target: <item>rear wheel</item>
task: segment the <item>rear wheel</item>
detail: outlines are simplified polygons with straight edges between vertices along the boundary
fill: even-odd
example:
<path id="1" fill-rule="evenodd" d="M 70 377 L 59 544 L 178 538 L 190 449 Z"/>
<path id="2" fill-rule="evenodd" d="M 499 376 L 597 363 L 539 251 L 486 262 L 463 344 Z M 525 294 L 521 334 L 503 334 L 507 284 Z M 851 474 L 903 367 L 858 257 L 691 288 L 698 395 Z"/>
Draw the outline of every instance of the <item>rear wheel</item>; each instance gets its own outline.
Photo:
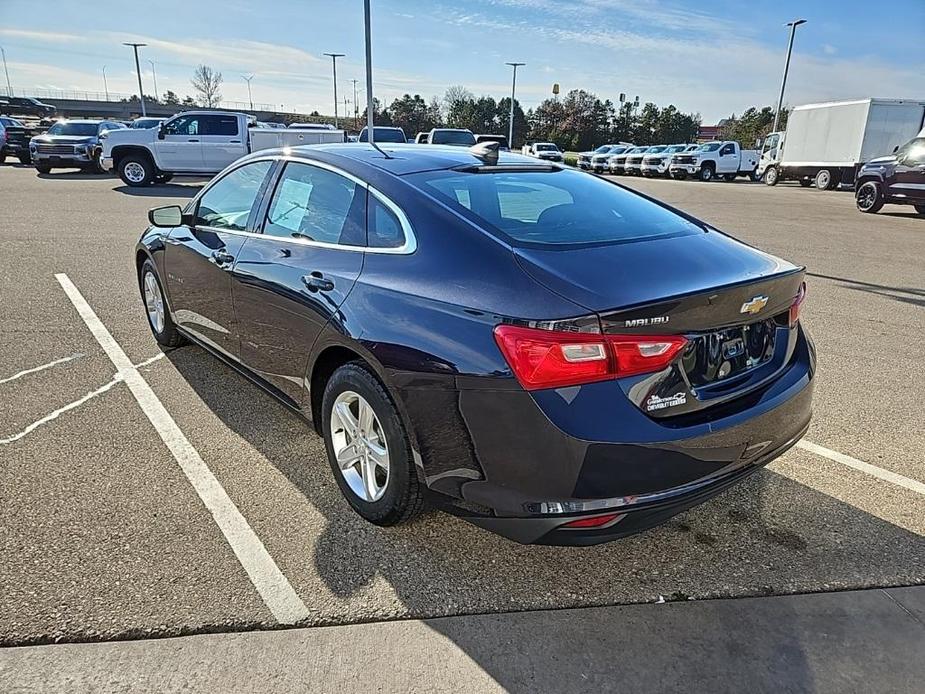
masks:
<path id="1" fill-rule="evenodd" d="M 866 213 L 876 213 L 881 209 L 884 203 L 882 192 L 879 184 L 874 181 L 867 181 L 860 186 L 856 193 L 856 204 L 859 211 Z"/>
<path id="2" fill-rule="evenodd" d="M 730 182 L 734 181 L 736 178 L 736 174 L 730 174 L 732 173 L 728 174 L 724 174 L 723 177 L 725 181 Z"/>
<path id="3" fill-rule="evenodd" d="M 326 385 L 323 400 L 323 433 L 329 461 L 338 486 L 351 507 L 366 520 L 377 525 L 388 526 L 404 522 L 418 514 L 423 507 L 423 490 L 413 462 L 409 440 L 395 406 L 382 384 L 366 366 L 359 362 L 351 362 L 336 370 Z"/>
<path id="4" fill-rule="evenodd" d="M 706 182 L 713 180 L 715 173 L 713 167 L 705 165 L 700 169 L 699 176 L 700 180 Z"/>
<path id="5" fill-rule="evenodd" d="M 155 169 L 153 164 L 148 158 L 141 155 L 129 154 L 121 159 L 118 166 L 119 175 L 123 182 L 132 187 L 142 187 L 148 185 L 154 181 L 155 175 Z"/>
<path id="6" fill-rule="evenodd" d="M 925 216 L 925 204 L 921 204 L 923 205 L 914 205 L 914 208 L 919 215 Z"/>
<path id="7" fill-rule="evenodd" d="M 777 168 L 772 166 L 765 171 L 764 178 L 766 185 L 771 186 L 775 186 L 779 181 L 779 174 Z"/>
<path id="8" fill-rule="evenodd" d="M 832 188 L 833 178 L 831 172 L 825 168 L 816 173 L 814 181 L 815 187 L 820 190 L 827 190 Z"/>
<path id="9" fill-rule="evenodd" d="M 151 260 L 146 260 L 142 266 L 139 275 L 139 284 L 149 323 L 151 329 L 156 341 L 162 346 L 168 348 L 179 346 L 183 342 L 183 338 L 177 330 L 171 317 L 165 297 L 154 265 Z"/>

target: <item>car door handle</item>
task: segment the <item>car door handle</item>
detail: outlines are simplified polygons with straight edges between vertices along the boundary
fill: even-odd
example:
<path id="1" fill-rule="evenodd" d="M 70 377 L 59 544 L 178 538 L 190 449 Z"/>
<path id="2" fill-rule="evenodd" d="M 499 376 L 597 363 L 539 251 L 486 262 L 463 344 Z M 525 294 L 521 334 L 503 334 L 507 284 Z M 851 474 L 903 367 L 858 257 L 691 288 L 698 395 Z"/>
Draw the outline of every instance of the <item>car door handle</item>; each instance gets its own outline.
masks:
<path id="1" fill-rule="evenodd" d="M 232 144 L 239 144 L 242 142 L 239 140 L 230 140 L 229 143 Z"/>
<path id="2" fill-rule="evenodd" d="M 211 258 L 216 265 L 225 266 L 234 262 L 234 256 L 221 249 L 220 250 L 216 250 L 211 253 Z"/>
<path id="3" fill-rule="evenodd" d="M 334 290 L 334 283 L 330 279 L 326 279 L 320 272 L 315 271 L 308 275 L 302 276 L 301 280 L 308 290 L 312 292 L 322 291 L 326 292 Z"/>
<path id="4" fill-rule="evenodd" d="M 198 139 L 188 139 L 188 142 L 197 143 L 201 140 Z"/>

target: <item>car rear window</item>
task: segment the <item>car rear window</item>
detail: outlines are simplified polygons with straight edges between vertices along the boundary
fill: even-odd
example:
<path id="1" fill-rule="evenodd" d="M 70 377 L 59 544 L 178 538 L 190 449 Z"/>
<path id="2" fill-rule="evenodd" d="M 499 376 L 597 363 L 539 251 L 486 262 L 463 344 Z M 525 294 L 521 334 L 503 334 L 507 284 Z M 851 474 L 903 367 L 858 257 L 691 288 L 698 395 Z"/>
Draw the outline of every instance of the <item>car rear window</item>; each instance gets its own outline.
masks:
<path id="1" fill-rule="evenodd" d="M 669 209 L 605 180 L 572 170 L 538 171 L 496 171 L 490 173 L 449 170 L 416 173 L 407 177 L 415 186 L 513 245 L 533 247 L 569 247 L 627 242 L 700 233 L 702 228 Z"/>
<path id="2" fill-rule="evenodd" d="M 430 141 L 431 144 L 440 144 L 463 145 L 469 146 L 475 144 L 475 137 L 470 131 L 462 130 L 435 130 L 431 136 Z"/>

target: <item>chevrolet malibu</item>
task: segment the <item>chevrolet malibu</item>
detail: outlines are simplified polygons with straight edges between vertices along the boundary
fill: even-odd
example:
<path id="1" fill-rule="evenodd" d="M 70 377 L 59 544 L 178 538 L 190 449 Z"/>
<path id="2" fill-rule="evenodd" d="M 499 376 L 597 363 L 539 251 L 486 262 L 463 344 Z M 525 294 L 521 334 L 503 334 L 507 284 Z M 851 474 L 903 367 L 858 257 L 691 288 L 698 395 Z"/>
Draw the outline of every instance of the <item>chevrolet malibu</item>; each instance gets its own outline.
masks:
<path id="1" fill-rule="evenodd" d="M 187 205 L 153 209 L 135 255 L 141 297 L 155 338 L 166 349 L 191 341 L 229 362 L 296 412 L 323 438 L 332 474 L 348 504 L 368 522 L 389 526 L 412 518 L 428 502 L 519 542 L 586 546 L 647 529 L 737 483 L 792 446 L 809 427 L 815 352 L 799 316 L 805 293 L 804 269 L 757 250 L 678 210 L 602 178 L 484 145 L 471 148 L 406 145 L 363 146 L 338 144 L 256 153 L 231 164 Z"/>

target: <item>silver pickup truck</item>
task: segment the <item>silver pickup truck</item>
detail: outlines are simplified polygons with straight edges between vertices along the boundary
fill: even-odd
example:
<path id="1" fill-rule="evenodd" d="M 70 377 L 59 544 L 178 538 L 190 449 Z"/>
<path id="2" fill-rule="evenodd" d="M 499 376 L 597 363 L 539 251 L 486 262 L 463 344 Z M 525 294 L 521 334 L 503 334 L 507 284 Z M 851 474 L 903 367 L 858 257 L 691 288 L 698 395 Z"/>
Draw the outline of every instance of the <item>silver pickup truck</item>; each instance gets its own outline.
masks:
<path id="1" fill-rule="evenodd" d="M 125 125 L 114 121 L 98 120 L 75 120 L 59 120 L 43 134 L 31 138 L 29 148 L 33 165 L 39 173 L 48 174 L 53 168 L 78 168 L 100 172 L 103 171 L 100 163 L 101 151 L 101 141 L 111 132 L 127 129 Z"/>

